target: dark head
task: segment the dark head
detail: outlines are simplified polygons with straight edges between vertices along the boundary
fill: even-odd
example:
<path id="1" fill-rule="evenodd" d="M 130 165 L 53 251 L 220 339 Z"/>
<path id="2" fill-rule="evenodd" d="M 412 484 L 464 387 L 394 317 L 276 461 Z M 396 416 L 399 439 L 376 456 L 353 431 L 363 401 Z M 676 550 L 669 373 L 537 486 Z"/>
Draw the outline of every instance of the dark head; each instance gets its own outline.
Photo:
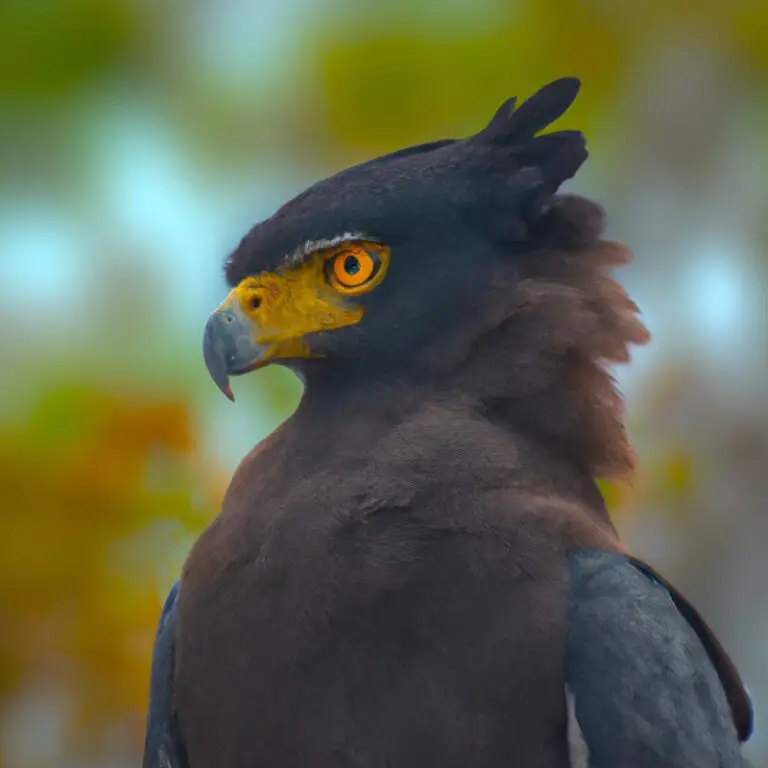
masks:
<path id="1" fill-rule="evenodd" d="M 216 384 L 231 397 L 229 378 L 274 362 L 290 366 L 306 379 L 310 398 L 314 382 L 344 379 L 348 386 L 364 386 L 373 378 L 448 386 L 475 400 L 478 406 L 576 457 L 594 474 L 621 473 L 631 466 L 631 452 L 625 440 L 621 401 L 604 366 L 628 359 L 627 345 L 647 340 L 633 303 L 605 270 L 627 259 L 626 248 L 601 240 L 604 219 L 598 206 L 581 198 L 556 195 L 561 183 L 573 176 L 587 157 L 584 135 L 574 130 L 538 135 L 569 108 L 580 87 L 577 79 L 561 79 L 545 87 L 515 110 L 515 99 L 505 102 L 484 130 L 464 140 L 444 140 L 405 149 L 348 169 L 310 187 L 248 233 L 226 264 L 226 276 L 233 290 L 205 327 L 205 360 Z"/>

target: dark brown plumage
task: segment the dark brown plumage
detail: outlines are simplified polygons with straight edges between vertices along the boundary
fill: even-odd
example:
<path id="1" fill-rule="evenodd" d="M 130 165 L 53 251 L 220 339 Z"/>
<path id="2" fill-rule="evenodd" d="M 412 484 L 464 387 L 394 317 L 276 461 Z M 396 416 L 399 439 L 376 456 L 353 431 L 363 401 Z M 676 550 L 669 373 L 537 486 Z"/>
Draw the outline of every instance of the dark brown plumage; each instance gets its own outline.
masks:
<path id="1" fill-rule="evenodd" d="M 626 558 L 594 480 L 601 476 L 626 476 L 633 468 L 622 403 L 607 366 L 629 360 L 629 346 L 648 340 L 636 307 L 608 271 L 629 259 L 625 247 L 604 240 L 601 208 L 581 197 L 552 195 L 586 158 L 582 135 L 570 131 L 533 138 L 565 109 L 577 92 L 575 81 L 558 81 L 512 114 L 509 102 L 477 137 L 416 148 L 347 171 L 308 190 L 250 233 L 226 265 L 234 296 L 206 335 L 206 357 L 218 383 L 268 357 L 267 336 L 229 341 L 268 307 L 236 304 L 264 288 L 251 277 L 276 269 L 283 257 L 308 240 L 333 249 L 341 232 L 391 248 L 391 262 L 380 286 L 351 302 L 364 308 L 363 320 L 303 336 L 300 357 L 278 358 L 303 376 L 306 391 L 296 414 L 245 458 L 232 479 L 221 513 L 197 542 L 185 566 L 168 642 L 174 649 L 172 671 L 156 672 L 173 691 L 164 738 L 178 768 L 416 767 L 510 766 L 552 768 L 577 764 L 572 728 L 583 712 L 585 744 L 596 765 L 652 766 L 739 765 L 736 723 L 745 736 L 749 709 L 734 668 L 709 662 L 727 658 L 719 647 L 703 645 L 662 586 Z M 653 743 L 657 712 L 638 698 L 638 714 L 613 698 L 624 677 L 677 692 Z M 680 642 L 680 655 L 660 664 L 662 629 Z M 590 633 L 599 627 L 604 668 L 596 670 Z M 614 736 L 599 733 L 601 712 L 611 712 Z M 147 767 L 157 754 L 150 715 Z M 622 605 L 618 619 L 600 607 Z M 567 702 L 576 690 L 575 716 Z M 631 617 L 645 605 L 656 611 Z"/>

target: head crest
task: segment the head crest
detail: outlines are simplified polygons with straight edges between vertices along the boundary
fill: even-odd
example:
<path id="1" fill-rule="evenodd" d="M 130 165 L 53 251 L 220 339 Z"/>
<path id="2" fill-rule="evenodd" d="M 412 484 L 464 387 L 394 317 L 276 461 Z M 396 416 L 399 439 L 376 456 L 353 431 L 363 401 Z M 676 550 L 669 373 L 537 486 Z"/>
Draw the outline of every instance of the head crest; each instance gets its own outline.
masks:
<path id="1" fill-rule="evenodd" d="M 527 189 L 521 200 L 518 188 L 513 192 L 523 212 L 523 219 L 531 226 L 548 210 L 552 197 L 566 180 L 574 176 L 588 156 L 585 137 L 580 131 L 566 130 L 538 135 L 546 128 L 565 113 L 575 99 L 580 89 L 580 81 L 576 78 L 563 78 L 546 85 L 516 109 L 516 98 L 510 98 L 498 110 L 488 125 L 468 141 L 475 146 L 485 148 L 492 153 L 494 167 L 507 173 L 509 179 L 517 179 Z M 507 204 L 512 209 L 513 198 Z"/>
<path id="2" fill-rule="evenodd" d="M 580 89 L 580 82 L 578 78 L 562 78 L 547 85 L 542 88 L 515 110 L 516 97 L 509 98 L 497 111 L 488 125 L 475 137 L 486 143 L 511 145 L 524 144 L 564 114 L 574 101 Z"/>

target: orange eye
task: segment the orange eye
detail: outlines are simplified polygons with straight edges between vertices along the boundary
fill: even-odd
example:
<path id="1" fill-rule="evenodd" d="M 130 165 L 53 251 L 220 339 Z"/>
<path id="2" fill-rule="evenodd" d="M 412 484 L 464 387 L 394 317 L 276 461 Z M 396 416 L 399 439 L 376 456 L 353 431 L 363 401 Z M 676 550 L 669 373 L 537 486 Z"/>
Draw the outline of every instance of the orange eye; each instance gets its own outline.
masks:
<path id="1" fill-rule="evenodd" d="M 361 246 L 347 246 L 329 258 L 327 265 L 327 271 L 329 282 L 337 291 L 350 295 L 354 295 L 365 292 L 378 283 L 383 276 L 381 269 L 382 263 L 376 248 L 368 248 Z"/>
<path id="2" fill-rule="evenodd" d="M 368 281 L 375 271 L 376 265 L 371 255 L 360 248 L 353 251 L 346 251 L 339 254 L 333 259 L 333 275 L 342 287 L 357 287 Z"/>

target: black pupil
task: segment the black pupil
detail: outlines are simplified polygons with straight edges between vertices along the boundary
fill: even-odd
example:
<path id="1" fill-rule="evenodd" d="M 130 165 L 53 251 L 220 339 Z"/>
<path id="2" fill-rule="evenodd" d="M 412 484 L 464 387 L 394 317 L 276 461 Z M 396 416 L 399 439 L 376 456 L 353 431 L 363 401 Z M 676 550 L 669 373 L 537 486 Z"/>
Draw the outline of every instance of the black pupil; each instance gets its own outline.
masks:
<path id="1" fill-rule="evenodd" d="M 346 257 L 343 266 L 346 273 L 350 275 L 354 275 L 358 273 L 361 267 L 358 257 L 351 255 Z"/>

